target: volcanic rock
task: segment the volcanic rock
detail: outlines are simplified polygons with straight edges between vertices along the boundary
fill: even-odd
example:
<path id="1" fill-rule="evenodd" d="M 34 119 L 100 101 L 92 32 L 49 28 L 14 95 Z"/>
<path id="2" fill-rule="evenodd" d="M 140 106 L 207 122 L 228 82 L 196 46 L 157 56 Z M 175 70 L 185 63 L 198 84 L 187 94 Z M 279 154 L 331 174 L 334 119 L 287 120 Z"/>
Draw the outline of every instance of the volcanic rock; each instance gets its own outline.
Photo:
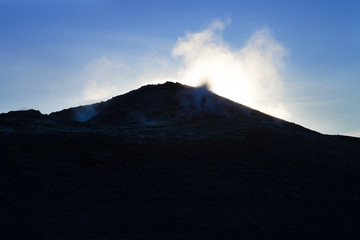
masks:
<path id="1" fill-rule="evenodd" d="M 76 107 L 45 115 L 35 110 L 11 112 L 0 115 L 0 239 L 234 239 L 355 239 L 359 238 L 360 210 L 360 138 L 325 135 L 303 127 L 265 114 L 216 95 L 204 87 L 196 88 L 170 82 L 159 85 L 149 85 L 100 103 Z"/>

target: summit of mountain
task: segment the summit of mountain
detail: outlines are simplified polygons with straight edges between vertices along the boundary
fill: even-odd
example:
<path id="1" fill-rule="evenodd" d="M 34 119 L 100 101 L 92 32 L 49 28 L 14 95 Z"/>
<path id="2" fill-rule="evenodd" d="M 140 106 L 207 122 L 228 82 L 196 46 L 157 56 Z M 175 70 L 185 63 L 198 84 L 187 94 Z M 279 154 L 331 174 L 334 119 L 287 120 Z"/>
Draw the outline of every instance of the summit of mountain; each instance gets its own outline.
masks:
<path id="1" fill-rule="evenodd" d="M 114 97 L 107 101 L 63 110 L 58 112 L 51 113 L 48 118 L 59 121 L 66 121 L 83 122 L 82 127 L 89 127 L 92 129 L 107 129 L 111 128 L 114 131 L 128 130 L 129 128 L 150 130 L 153 135 L 159 134 L 164 136 L 175 135 L 187 135 L 194 137 L 202 137 L 218 135 L 230 137 L 243 137 L 252 133 L 261 131 L 268 132 L 278 132 L 289 135 L 300 134 L 300 135 L 309 134 L 313 136 L 317 133 L 297 125 L 268 115 L 217 95 L 208 90 L 206 86 L 194 87 L 183 85 L 179 83 L 167 82 L 163 84 L 151 85 L 147 85 L 122 95 Z"/>
<path id="2" fill-rule="evenodd" d="M 313 239 L 357 239 L 359 235 L 360 212 L 359 207 L 360 179 L 360 138 L 325 135 L 265 114 L 212 93 L 204 86 L 195 88 L 176 83 L 168 83 L 146 86 L 103 102 L 71 108 L 45 115 L 36 110 L 16 111 L 0 115 L 0 205 L 2 229 L 0 233 L 0 239 L 213 239 Z"/>

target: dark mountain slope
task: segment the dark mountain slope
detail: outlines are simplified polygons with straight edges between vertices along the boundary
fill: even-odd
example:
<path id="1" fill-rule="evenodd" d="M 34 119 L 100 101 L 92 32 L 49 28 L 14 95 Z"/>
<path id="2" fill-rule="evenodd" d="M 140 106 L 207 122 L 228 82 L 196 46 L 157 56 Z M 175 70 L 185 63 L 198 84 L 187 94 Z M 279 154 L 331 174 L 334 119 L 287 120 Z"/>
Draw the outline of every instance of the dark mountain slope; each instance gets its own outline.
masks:
<path id="1" fill-rule="evenodd" d="M 83 126 L 87 126 L 93 129 L 103 129 L 107 131 L 111 128 L 113 132 L 121 133 L 131 128 L 135 131 L 141 129 L 151 132 L 150 137 L 159 134 L 165 136 L 188 135 L 202 137 L 220 135 L 231 137 L 243 137 L 252 131 L 259 129 L 272 132 L 281 132 L 287 135 L 299 135 L 309 134 L 309 137 L 314 137 L 319 134 L 299 126 L 267 115 L 242 105 L 221 97 L 209 91 L 204 87 L 195 88 L 182 85 L 178 83 L 168 82 L 164 84 L 154 85 L 149 85 L 120 96 L 115 97 L 107 101 L 91 105 L 77 107 L 64 110 L 50 114 L 49 118 L 54 120 L 61 121 L 68 120 L 85 122 Z M 151 131 L 150 127 L 157 128 Z"/>
<path id="2" fill-rule="evenodd" d="M 357 239 L 360 235 L 360 142 L 359 138 L 324 135 L 285 121 L 277 119 L 215 95 L 204 88 L 193 88 L 173 83 L 150 85 L 100 103 L 68 109 L 47 115 L 31 110 L 0 115 L 0 239 Z"/>

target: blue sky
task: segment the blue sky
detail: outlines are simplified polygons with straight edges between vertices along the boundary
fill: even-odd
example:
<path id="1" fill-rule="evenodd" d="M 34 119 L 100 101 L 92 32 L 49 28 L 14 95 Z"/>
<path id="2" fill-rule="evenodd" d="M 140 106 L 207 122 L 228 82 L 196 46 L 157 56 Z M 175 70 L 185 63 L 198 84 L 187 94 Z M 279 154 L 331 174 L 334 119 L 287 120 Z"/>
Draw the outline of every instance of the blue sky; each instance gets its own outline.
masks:
<path id="1" fill-rule="evenodd" d="M 215 92 L 235 100 L 241 101 L 270 114 L 278 116 L 324 133 L 360 136 L 360 1 L 233 1 L 229 0 L 215 1 L 135 1 L 106 1 L 64 0 L 60 1 L 28 0 L 0 0 L 0 112 L 33 108 L 48 113 L 70 107 L 105 100 L 115 95 L 121 94 L 145 84 L 172 80 L 190 84 L 209 78 Z M 218 76 L 224 71 L 223 79 Z"/>

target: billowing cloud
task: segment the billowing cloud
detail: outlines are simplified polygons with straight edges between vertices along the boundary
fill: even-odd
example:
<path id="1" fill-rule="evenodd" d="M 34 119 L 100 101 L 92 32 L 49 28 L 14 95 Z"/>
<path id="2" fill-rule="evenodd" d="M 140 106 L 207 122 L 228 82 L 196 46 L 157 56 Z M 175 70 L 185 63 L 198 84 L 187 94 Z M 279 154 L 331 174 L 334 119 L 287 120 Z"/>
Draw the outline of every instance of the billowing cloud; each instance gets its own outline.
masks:
<path id="1" fill-rule="evenodd" d="M 215 21 L 206 29 L 200 32 L 194 33 L 188 33 L 185 37 L 179 38 L 172 52 L 173 56 L 182 58 L 184 62 L 184 66 L 179 70 L 176 77 L 182 83 L 194 86 L 199 85 L 205 81 L 210 85 L 212 91 L 227 98 L 281 118 L 289 118 L 289 112 L 283 103 L 283 86 L 281 76 L 281 71 L 284 66 L 283 60 L 286 55 L 286 50 L 273 38 L 269 29 L 265 28 L 253 33 L 243 48 L 233 49 L 222 39 L 221 33 L 225 26 L 221 21 Z"/>
<path id="2" fill-rule="evenodd" d="M 135 66 L 130 67 L 122 61 L 116 61 L 106 57 L 95 60 L 85 69 L 89 75 L 87 83 L 83 91 L 84 100 L 102 100 L 124 92 L 148 83 L 159 83 L 167 81 L 174 81 L 193 86 L 198 86 L 206 82 L 215 93 L 240 103 L 278 117 L 287 119 L 291 116 L 283 101 L 283 85 L 281 74 L 284 64 L 283 60 L 286 55 L 286 50 L 273 37 L 269 29 L 265 28 L 253 33 L 243 47 L 233 48 L 222 38 L 222 32 L 227 25 L 221 21 L 214 21 L 205 30 L 198 32 L 190 32 L 178 39 L 171 52 L 172 56 L 154 56 L 141 58 Z M 125 83 L 128 87 L 124 88 Z"/>

